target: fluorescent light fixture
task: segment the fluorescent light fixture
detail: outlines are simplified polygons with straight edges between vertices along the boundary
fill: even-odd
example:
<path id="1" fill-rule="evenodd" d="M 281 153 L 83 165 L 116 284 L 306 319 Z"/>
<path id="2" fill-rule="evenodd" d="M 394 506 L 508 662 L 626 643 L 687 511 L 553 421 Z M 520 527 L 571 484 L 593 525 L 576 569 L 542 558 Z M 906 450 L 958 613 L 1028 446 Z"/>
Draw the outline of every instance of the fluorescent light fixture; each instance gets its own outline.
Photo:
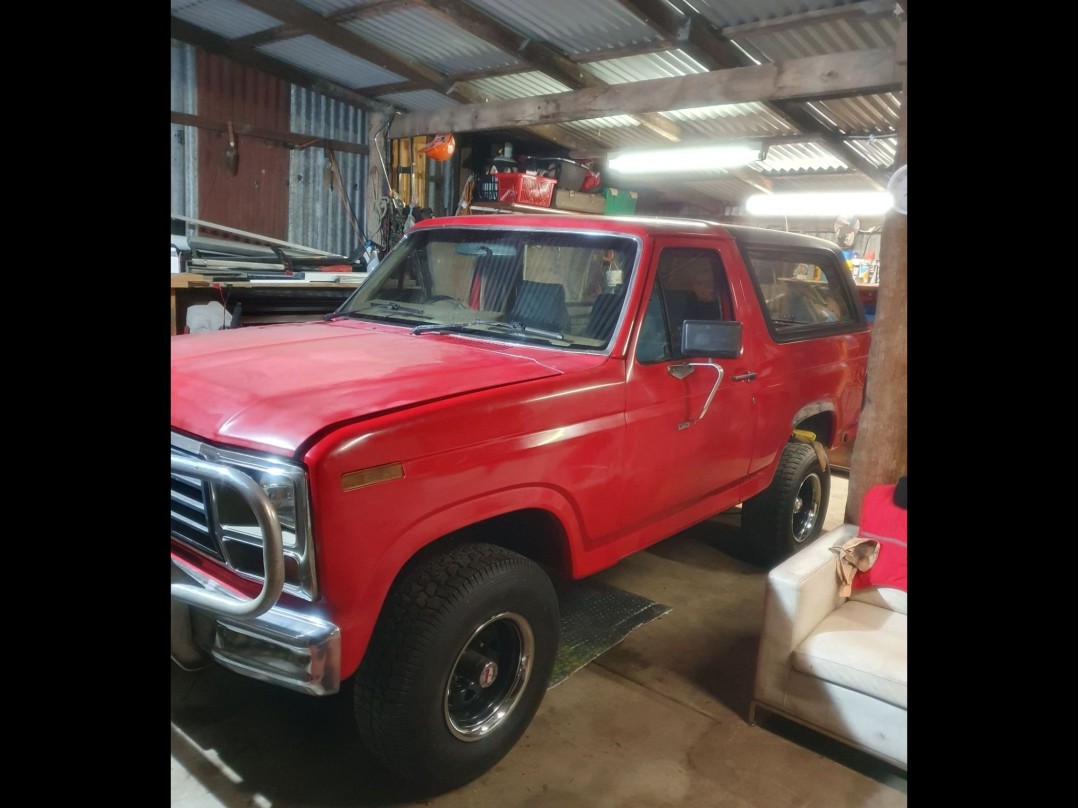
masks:
<path id="1" fill-rule="evenodd" d="M 712 146 L 676 148 L 611 154 L 606 165 L 612 171 L 625 174 L 631 174 L 702 170 L 740 166 L 761 159 L 761 147 L 757 145 L 739 145 L 735 146 Z"/>
<path id="2" fill-rule="evenodd" d="M 759 194 L 751 196 L 746 200 L 746 210 L 750 215 L 763 216 L 803 216 L 880 215 L 892 208 L 894 200 L 888 192 L 829 192 L 827 193 L 811 193 Z"/>

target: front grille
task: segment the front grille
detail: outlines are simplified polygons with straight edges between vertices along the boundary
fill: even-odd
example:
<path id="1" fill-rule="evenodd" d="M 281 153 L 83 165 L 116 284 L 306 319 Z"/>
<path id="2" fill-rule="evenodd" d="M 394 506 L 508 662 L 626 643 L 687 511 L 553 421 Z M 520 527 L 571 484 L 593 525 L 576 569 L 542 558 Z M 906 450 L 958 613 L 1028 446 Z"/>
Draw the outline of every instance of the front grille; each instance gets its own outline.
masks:
<path id="1" fill-rule="evenodd" d="M 179 474 L 172 472 L 171 477 L 171 534 L 181 541 L 213 556 L 219 560 L 224 561 L 218 539 L 211 526 L 213 522 L 210 511 L 212 501 L 209 484 L 197 478 Z"/>
<path id="2" fill-rule="evenodd" d="M 237 574 L 254 581 L 264 580 L 266 575 L 266 553 L 272 524 L 263 524 L 262 518 L 274 515 L 279 536 L 273 535 L 274 552 L 283 556 L 286 590 L 311 601 L 317 596 L 313 554 L 310 539 L 309 503 L 305 470 L 299 465 L 274 457 L 218 448 L 173 431 L 171 439 L 172 465 L 170 481 L 172 542 L 187 547 L 208 559 L 212 558 Z M 282 482 L 289 481 L 294 488 L 281 502 L 289 511 L 288 523 L 281 525 L 278 507 L 271 502 L 262 481 L 268 477 L 273 481 L 272 492 L 279 496 Z"/>

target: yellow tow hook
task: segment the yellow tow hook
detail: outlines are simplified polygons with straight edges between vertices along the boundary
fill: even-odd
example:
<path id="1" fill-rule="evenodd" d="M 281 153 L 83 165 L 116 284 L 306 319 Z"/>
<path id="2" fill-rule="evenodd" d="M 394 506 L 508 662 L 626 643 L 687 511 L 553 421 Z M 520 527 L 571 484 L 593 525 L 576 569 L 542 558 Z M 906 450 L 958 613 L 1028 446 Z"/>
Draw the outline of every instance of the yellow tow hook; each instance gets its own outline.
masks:
<path id="1" fill-rule="evenodd" d="M 820 465 L 821 472 L 827 472 L 829 464 L 826 451 L 822 444 L 816 440 L 816 433 L 807 430 L 793 429 L 792 436 L 795 441 L 811 445 L 815 452 Z"/>

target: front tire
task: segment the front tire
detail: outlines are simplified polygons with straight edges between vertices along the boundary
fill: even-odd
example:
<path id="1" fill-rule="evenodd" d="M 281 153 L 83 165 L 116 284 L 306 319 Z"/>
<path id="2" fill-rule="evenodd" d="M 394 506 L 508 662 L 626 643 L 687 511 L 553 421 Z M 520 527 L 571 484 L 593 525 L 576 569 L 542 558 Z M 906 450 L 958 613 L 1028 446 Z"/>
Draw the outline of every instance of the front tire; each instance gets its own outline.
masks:
<path id="1" fill-rule="evenodd" d="M 545 694 L 558 649 L 560 624 L 557 597 L 550 578 L 537 564 L 518 554 L 493 545 L 469 544 L 430 558 L 405 575 L 390 593 L 355 681 L 354 712 L 362 740 L 383 764 L 425 792 L 440 793 L 462 786 L 490 769 L 509 752 L 527 729 Z"/>
<path id="2" fill-rule="evenodd" d="M 778 564 L 821 535 L 829 501 L 831 484 L 830 468 L 824 470 L 813 447 L 804 443 L 786 443 L 771 485 L 761 493 L 746 501 L 742 507 L 742 531 L 746 534 L 749 555 L 755 563 L 770 567 Z"/>

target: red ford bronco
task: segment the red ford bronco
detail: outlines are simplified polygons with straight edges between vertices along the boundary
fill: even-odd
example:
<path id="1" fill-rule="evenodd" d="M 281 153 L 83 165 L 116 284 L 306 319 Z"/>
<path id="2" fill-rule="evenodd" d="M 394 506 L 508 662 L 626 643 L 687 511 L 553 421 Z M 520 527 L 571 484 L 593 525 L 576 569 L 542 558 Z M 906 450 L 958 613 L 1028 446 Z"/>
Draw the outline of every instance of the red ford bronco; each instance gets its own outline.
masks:
<path id="1" fill-rule="evenodd" d="M 347 683 L 360 736 L 386 766 L 436 792 L 456 788 L 490 769 L 521 738 L 543 699 L 559 644 L 559 606 L 552 580 L 584 578 L 709 517 L 741 504 L 743 528 L 760 564 L 775 564 L 821 532 L 830 490 L 827 451 L 854 439 L 863 396 L 870 335 L 853 279 L 838 246 L 811 236 L 692 220 L 594 217 L 494 215 L 432 219 L 416 224 L 339 309 L 318 322 L 249 327 L 172 337 L 171 414 L 172 657 L 186 670 L 209 664 L 315 696 L 337 693 Z"/>

